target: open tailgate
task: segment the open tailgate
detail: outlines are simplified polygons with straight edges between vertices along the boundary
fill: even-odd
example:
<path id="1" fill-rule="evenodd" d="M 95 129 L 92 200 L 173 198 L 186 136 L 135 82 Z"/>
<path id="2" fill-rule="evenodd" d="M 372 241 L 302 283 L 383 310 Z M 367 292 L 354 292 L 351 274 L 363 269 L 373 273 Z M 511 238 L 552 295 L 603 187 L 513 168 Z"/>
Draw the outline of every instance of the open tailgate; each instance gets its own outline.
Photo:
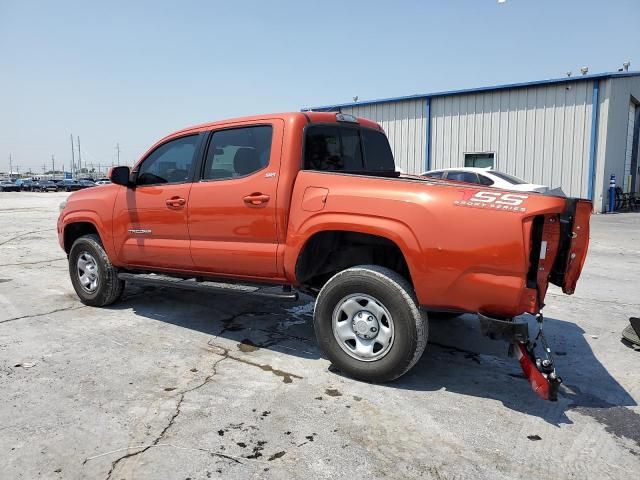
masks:
<path id="1" fill-rule="evenodd" d="M 591 201 L 573 198 L 568 198 L 566 210 L 560 217 L 560 241 L 558 253 L 554 263 L 550 277 L 551 283 L 561 287 L 565 294 L 573 294 L 579 277 L 586 258 L 589 241 L 589 223 L 593 207 Z"/>

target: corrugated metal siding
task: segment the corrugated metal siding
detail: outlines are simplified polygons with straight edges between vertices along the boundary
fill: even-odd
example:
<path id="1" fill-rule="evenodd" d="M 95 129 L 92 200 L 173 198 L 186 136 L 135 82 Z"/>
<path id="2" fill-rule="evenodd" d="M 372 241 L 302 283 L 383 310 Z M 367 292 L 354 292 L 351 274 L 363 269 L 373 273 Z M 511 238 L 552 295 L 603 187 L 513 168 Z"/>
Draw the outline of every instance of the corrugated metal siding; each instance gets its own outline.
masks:
<path id="1" fill-rule="evenodd" d="M 574 82 L 565 84 L 431 98 L 432 130 L 431 160 L 433 169 L 464 166 L 464 153 L 495 152 L 495 168 L 536 183 L 562 188 L 568 195 L 586 197 L 588 192 L 589 151 L 593 82 Z"/>
<path id="2" fill-rule="evenodd" d="M 629 114 L 629 104 L 640 99 L 640 77 L 627 77 L 601 81 L 601 94 L 603 84 L 607 84 L 606 93 L 600 106 L 601 112 L 606 110 L 606 129 L 601 129 L 601 134 L 598 139 L 599 145 L 598 169 L 600 194 L 604 197 L 600 203 L 605 208 L 610 175 L 615 173 L 617 185 L 624 188 L 625 162 L 625 156 L 627 149 Z M 604 117 L 601 115 L 601 123 Z"/>
<path id="3" fill-rule="evenodd" d="M 625 177 L 624 182 L 624 191 L 628 192 L 633 190 L 631 186 L 631 170 L 633 147 L 633 140 L 635 128 L 636 106 L 633 102 L 630 102 L 629 107 L 628 123 L 626 148 L 624 170 Z"/>
<path id="4" fill-rule="evenodd" d="M 376 121 L 381 125 L 388 136 L 397 166 L 401 167 L 406 173 L 420 173 L 424 171 L 426 142 L 426 124 L 425 117 L 426 99 L 413 100 L 356 106 L 343 108 L 341 112 Z"/>

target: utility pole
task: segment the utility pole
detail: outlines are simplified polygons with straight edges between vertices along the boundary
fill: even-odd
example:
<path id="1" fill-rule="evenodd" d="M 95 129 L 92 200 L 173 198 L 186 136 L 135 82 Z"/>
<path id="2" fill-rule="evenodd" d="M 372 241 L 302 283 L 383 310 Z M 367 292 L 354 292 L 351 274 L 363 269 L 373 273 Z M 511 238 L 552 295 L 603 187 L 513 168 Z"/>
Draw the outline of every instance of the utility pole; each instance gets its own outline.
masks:
<path id="1" fill-rule="evenodd" d="M 74 149 L 73 136 L 74 135 L 70 134 L 71 146 L 71 155 L 72 153 L 71 162 L 71 169 L 70 167 L 72 177 L 74 177 L 75 156 Z"/>
<path id="2" fill-rule="evenodd" d="M 52 179 L 55 178 L 55 158 L 53 154 L 52 154 L 51 158 L 52 166 Z"/>
<path id="3" fill-rule="evenodd" d="M 43 173 L 43 177 L 46 172 L 46 163 L 43 163 L 42 167 Z"/>
<path id="4" fill-rule="evenodd" d="M 120 166 L 120 147 L 118 142 L 116 146 L 117 156 L 117 165 Z"/>
<path id="5" fill-rule="evenodd" d="M 81 172 L 82 168 L 81 152 L 80 143 L 80 138 L 78 135 L 77 139 L 78 153 L 78 159 L 79 169 Z"/>
<path id="6" fill-rule="evenodd" d="M 12 161 L 12 155 L 10 152 L 9 157 L 9 177 L 10 179 L 13 172 Z"/>

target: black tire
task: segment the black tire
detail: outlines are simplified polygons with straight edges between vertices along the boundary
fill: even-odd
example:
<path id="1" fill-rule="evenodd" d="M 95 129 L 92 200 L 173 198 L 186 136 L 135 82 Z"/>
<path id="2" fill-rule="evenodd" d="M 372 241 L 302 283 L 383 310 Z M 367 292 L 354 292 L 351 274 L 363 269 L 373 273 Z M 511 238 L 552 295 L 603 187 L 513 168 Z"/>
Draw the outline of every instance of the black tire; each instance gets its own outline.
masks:
<path id="1" fill-rule="evenodd" d="M 374 382 L 386 382 L 394 380 L 406 373 L 419 360 L 427 344 L 428 332 L 428 320 L 426 314 L 420 310 L 411 285 L 404 277 L 389 269 L 374 265 L 363 265 L 347 269 L 333 276 L 322 288 L 317 298 L 314 313 L 314 328 L 317 339 L 321 347 L 335 367 L 345 374 L 359 380 Z M 387 310 L 392 319 L 393 337 L 387 352 L 379 359 L 365 361 L 348 354 L 334 334 L 334 313 L 339 311 L 339 306 L 344 304 L 345 298 L 362 294 L 373 298 Z"/>
<path id="2" fill-rule="evenodd" d="M 93 233 L 79 238 L 72 245 L 69 256 L 69 271 L 72 283 L 75 290 L 82 303 L 86 305 L 100 307 L 112 304 L 119 299 L 124 289 L 125 282 L 117 278 L 117 268 L 112 265 L 102 245 L 99 237 Z M 82 285 L 78 268 L 78 260 L 84 253 L 94 260 L 97 266 L 97 285 L 94 291 L 88 290 Z"/>

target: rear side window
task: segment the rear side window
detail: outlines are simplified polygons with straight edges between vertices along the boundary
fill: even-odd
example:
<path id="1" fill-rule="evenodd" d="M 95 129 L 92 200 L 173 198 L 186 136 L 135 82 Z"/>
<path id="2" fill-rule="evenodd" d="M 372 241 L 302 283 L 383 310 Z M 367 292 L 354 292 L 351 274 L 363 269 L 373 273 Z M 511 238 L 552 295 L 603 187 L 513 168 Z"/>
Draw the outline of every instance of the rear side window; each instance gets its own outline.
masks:
<path id="1" fill-rule="evenodd" d="M 395 167 L 393 157 L 386 136 L 381 132 L 373 130 L 330 125 L 316 125 L 308 128 L 306 134 L 304 168 L 310 170 L 359 172 L 366 171 L 394 171 Z"/>
<path id="2" fill-rule="evenodd" d="M 479 174 L 478 175 L 479 179 L 481 184 L 483 185 L 490 186 L 494 184 L 493 179 L 492 181 L 489 177 Z"/>
<path id="3" fill-rule="evenodd" d="M 437 172 L 429 172 L 425 173 L 425 176 L 432 178 L 442 178 L 444 173 L 445 172 L 439 171 Z"/>
<path id="4" fill-rule="evenodd" d="M 204 168 L 203 180 L 227 179 L 249 175 L 267 166 L 269 162 L 272 136 L 272 126 L 253 126 L 247 127 L 215 131 L 212 136 L 208 150 Z"/>
<path id="5" fill-rule="evenodd" d="M 479 183 L 477 175 L 475 173 L 463 171 L 447 171 L 447 180 L 450 180 L 471 183 Z"/>

